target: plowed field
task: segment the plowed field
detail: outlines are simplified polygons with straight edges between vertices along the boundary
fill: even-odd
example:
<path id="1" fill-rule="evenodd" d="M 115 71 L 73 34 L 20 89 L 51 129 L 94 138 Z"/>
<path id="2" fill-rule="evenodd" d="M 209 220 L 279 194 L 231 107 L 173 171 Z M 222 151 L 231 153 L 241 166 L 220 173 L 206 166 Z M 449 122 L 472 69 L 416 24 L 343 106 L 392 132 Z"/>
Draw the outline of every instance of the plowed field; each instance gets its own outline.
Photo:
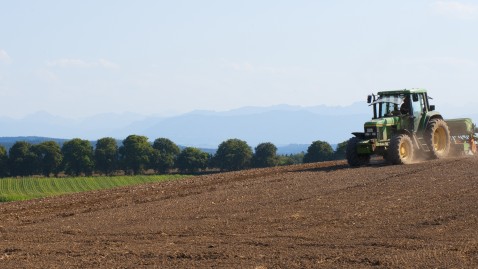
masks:
<path id="1" fill-rule="evenodd" d="M 462 268 L 478 268 L 478 158 L 469 158 L 439 160 L 403 166 L 386 166 L 378 164 L 366 167 L 351 169 L 343 162 L 333 162 L 217 174 L 175 181 L 76 194 L 28 201 L 0 204 L 0 268 L 298 268 L 401 268 L 405 267 Z"/>

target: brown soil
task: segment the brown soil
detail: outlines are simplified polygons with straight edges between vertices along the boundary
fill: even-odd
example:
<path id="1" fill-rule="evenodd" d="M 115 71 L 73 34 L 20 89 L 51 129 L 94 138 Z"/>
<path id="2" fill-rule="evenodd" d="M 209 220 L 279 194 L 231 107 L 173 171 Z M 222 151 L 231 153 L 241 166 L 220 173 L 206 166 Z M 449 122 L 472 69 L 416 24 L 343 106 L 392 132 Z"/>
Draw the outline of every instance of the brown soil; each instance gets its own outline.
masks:
<path id="1" fill-rule="evenodd" d="M 403 166 L 386 166 L 379 164 L 367 167 L 351 169 L 343 161 L 209 175 L 176 181 L 85 193 L 0 205 L 0 268 L 370 268 L 432 267 L 437 268 L 478 268 L 478 158 L 469 158 L 439 160 Z"/>

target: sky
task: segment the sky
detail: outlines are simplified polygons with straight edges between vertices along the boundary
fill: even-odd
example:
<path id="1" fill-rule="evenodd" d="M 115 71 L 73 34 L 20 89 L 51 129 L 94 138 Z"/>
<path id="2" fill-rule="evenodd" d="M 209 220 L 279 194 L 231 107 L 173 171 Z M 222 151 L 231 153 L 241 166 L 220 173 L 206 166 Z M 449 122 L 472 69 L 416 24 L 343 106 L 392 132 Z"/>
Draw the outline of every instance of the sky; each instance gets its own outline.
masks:
<path id="1" fill-rule="evenodd" d="M 365 99 L 368 94 L 386 89 L 427 88 L 437 106 L 450 110 L 478 106 L 478 1 L 449 1 L 407 0 L 396 1 L 254 0 L 229 1 L 221 0 L 177 0 L 173 1 L 153 0 L 126 1 L 122 0 L 82 1 L 26 0 L 16 1 L 0 0 L 0 117 L 20 118 L 40 111 L 63 117 L 78 118 L 105 113 L 135 113 L 143 115 L 172 115 L 197 110 L 223 111 L 246 106 L 268 106 L 280 104 L 307 106 L 346 106 Z"/>

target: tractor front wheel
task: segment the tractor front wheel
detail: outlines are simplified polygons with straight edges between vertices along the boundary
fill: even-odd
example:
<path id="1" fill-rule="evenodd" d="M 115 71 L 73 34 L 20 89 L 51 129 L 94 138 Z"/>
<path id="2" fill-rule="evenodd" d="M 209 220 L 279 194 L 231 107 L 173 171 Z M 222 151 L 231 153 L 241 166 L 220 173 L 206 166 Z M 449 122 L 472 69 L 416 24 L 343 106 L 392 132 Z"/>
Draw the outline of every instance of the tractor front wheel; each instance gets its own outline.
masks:
<path id="1" fill-rule="evenodd" d="M 403 134 L 393 136 L 390 142 L 387 159 L 391 164 L 409 164 L 413 162 L 414 154 L 414 149 L 413 144 L 411 139 L 407 134 Z"/>
<path id="2" fill-rule="evenodd" d="M 349 165 L 353 167 L 363 166 L 368 164 L 370 160 L 370 155 L 359 155 L 357 151 L 357 147 L 358 143 L 362 140 L 356 137 L 352 137 L 354 138 L 349 139 L 346 149 L 346 157 Z"/>

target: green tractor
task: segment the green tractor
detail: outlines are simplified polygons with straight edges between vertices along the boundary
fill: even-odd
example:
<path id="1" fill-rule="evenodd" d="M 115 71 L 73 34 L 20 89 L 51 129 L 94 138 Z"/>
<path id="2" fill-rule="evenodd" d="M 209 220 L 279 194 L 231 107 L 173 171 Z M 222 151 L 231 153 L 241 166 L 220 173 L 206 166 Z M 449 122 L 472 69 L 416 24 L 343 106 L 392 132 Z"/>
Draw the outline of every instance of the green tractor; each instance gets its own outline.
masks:
<path id="1" fill-rule="evenodd" d="M 384 91 L 380 92 L 376 95 L 369 95 L 367 101 L 373 108 L 373 119 L 364 124 L 364 132 L 356 132 L 351 134 L 355 135 L 348 142 L 346 150 L 346 157 L 350 166 L 359 166 L 368 164 L 372 155 L 380 155 L 391 164 L 410 164 L 419 157 L 426 159 L 443 158 L 451 154 L 455 155 L 466 154 L 475 154 L 477 149 L 475 144 L 477 130 L 471 119 L 461 119 L 445 120 L 439 112 L 435 111 L 435 106 L 429 104 L 430 98 L 425 89 L 404 89 L 406 90 Z"/>

